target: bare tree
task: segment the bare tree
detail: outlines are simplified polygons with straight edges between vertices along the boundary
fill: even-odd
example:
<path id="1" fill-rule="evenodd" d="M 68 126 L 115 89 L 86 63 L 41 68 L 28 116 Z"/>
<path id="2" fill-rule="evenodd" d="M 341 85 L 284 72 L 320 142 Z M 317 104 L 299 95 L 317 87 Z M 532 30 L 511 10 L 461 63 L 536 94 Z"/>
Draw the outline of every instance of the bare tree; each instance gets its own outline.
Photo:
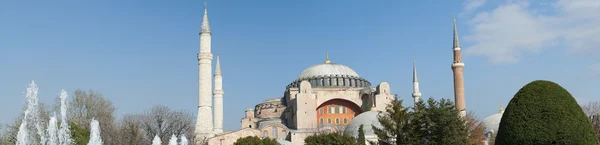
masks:
<path id="1" fill-rule="evenodd" d="M 485 133 L 484 126 L 483 128 L 482 123 L 475 114 L 475 112 L 470 111 L 467 115 L 467 128 L 469 132 L 469 141 L 471 145 L 477 145 L 484 144 L 484 142 L 486 139 L 484 135 Z"/>
<path id="2" fill-rule="evenodd" d="M 600 114 L 600 101 L 592 101 L 587 104 L 583 105 L 582 108 L 584 112 L 587 116 L 590 116 Z"/>
<path id="3" fill-rule="evenodd" d="M 193 131 L 194 118 L 192 114 L 187 112 L 173 110 L 165 106 L 156 105 L 145 113 L 142 118 L 142 130 L 144 131 L 146 138 L 146 143 L 151 143 L 152 138 L 157 135 L 158 135 L 161 140 L 168 140 L 170 136 L 174 134 L 178 136 L 184 134 L 188 137 L 194 136 Z M 164 145 L 168 142 L 163 142 Z"/>
<path id="4" fill-rule="evenodd" d="M 118 136 L 113 114 L 116 109 L 113 105 L 111 101 L 104 98 L 102 94 L 91 90 L 85 91 L 79 89 L 74 92 L 74 96 L 69 103 L 68 116 L 69 120 L 79 126 L 84 128 L 89 131 L 90 127 L 90 122 L 92 118 L 97 119 L 100 123 L 101 135 L 102 139 L 105 144 L 118 144 Z"/>
<path id="5" fill-rule="evenodd" d="M 120 144 L 125 145 L 143 145 L 145 140 L 143 131 L 142 130 L 141 117 L 143 116 L 136 114 L 129 114 L 123 116 L 120 122 L 119 136 L 120 138 Z"/>

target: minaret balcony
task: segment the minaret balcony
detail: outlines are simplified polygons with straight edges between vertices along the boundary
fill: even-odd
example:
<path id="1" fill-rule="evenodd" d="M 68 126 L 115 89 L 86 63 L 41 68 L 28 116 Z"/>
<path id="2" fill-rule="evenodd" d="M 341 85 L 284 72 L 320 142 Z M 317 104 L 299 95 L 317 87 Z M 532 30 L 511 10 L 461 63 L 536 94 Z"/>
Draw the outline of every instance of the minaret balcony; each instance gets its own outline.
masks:
<path id="1" fill-rule="evenodd" d="M 453 62 L 452 67 L 456 67 L 460 66 L 464 67 L 465 64 L 461 62 L 456 62 L 458 63 L 454 63 Z"/>

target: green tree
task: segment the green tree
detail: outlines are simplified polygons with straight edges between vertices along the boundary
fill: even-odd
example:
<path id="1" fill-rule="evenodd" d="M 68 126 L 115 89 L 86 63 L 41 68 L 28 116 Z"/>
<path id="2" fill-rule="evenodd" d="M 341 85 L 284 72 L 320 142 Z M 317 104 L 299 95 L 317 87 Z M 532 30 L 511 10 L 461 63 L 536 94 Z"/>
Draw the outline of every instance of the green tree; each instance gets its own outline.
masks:
<path id="1" fill-rule="evenodd" d="M 498 133 L 495 142 L 496 145 L 507 145 L 518 144 L 522 145 L 545 144 L 568 144 L 587 145 L 598 144 L 589 118 L 587 118 L 582 109 L 568 91 L 554 82 L 542 80 L 537 80 L 527 84 L 518 91 L 509 103 L 505 111 L 501 120 Z"/>
<path id="2" fill-rule="evenodd" d="M 87 129 L 77 125 L 78 124 L 73 123 L 69 123 L 71 133 L 71 137 L 75 145 L 85 145 L 89 142 L 90 136 L 90 130 Z"/>
<path id="3" fill-rule="evenodd" d="M 419 145 L 424 144 L 434 145 L 457 144 L 468 144 L 468 128 L 467 130 L 465 119 L 460 117 L 454 106 L 453 102 L 447 99 L 442 99 L 438 101 L 430 98 L 426 104 L 422 101 L 416 104 L 412 112 L 408 112 L 408 108 L 403 107 L 401 99 L 396 98 L 387 108 L 385 115 L 379 117 L 379 120 L 382 125 L 382 128 L 373 127 L 375 133 L 379 138 L 379 144 L 397 144 Z"/>
<path id="4" fill-rule="evenodd" d="M 358 145 L 354 137 L 348 135 L 344 135 L 339 133 L 328 133 L 326 134 L 319 134 L 308 136 L 305 140 L 305 144 L 308 145 Z"/>
<path id="5" fill-rule="evenodd" d="M 362 123 L 359 127 L 358 134 L 358 140 L 357 140 L 359 145 L 366 145 L 366 141 L 364 131 Z"/>
<path id="6" fill-rule="evenodd" d="M 383 128 L 379 128 L 375 126 L 372 126 L 374 133 L 378 136 L 379 140 L 379 144 L 385 145 L 390 144 L 394 144 L 398 145 L 403 144 L 409 144 L 408 138 L 409 130 L 410 129 L 408 125 L 410 118 L 408 108 L 401 105 L 403 101 L 396 96 L 396 99 L 393 100 L 392 103 L 387 106 L 385 114 L 378 117 L 378 120 Z"/>
<path id="7" fill-rule="evenodd" d="M 232 145 L 279 145 L 279 143 L 273 139 L 267 138 L 261 139 L 255 136 L 247 136 L 249 137 L 240 138 L 234 142 L 234 144 Z"/>

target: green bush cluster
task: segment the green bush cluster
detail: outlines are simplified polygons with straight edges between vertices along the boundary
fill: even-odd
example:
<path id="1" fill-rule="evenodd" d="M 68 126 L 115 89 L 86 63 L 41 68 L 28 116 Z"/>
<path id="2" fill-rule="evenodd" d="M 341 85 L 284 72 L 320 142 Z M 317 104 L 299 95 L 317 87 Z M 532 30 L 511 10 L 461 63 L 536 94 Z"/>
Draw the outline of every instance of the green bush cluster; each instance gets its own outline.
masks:
<path id="1" fill-rule="evenodd" d="M 522 145 L 555 144 L 584 145 L 596 145 L 597 141 L 590 121 L 586 116 L 581 108 L 569 92 L 559 85 L 553 82 L 542 80 L 538 80 L 529 83 L 520 89 L 511 100 L 504 113 L 500 123 L 498 134 L 495 141 L 495 145 L 513 145 L 517 144 Z"/>

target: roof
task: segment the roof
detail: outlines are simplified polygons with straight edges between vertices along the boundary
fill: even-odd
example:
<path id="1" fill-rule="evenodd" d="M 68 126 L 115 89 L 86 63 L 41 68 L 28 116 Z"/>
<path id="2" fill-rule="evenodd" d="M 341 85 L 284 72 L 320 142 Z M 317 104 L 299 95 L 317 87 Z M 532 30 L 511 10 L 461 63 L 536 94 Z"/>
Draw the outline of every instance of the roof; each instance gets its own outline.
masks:
<path id="1" fill-rule="evenodd" d="M 311 77 L 322 76 L 329 75 L 350 76 L 359 77 L 359 75 L 352 69 L 346 66 L 341 64 L 331 63 L 321 63 L 323 64 L 318 64 L 310 67 L 306 69 L 302 72 L 298 78 L 299 79 Z"/>
<path id="2" fill-rule="evenodd" d="M 358 132 L 360 125 L 363 125 L 363 129 L 365 136 L 375 136 L 372 126 L 381 127 L 381 125 L 379 121 L 378 122 L 378 117 L 380 113 L 379 111 L 369 111 L 360 114 L 352 119 L 352 120 L 346 127 L 344 133 L 355 137 L 356 139 L 358 136 Z"/>

